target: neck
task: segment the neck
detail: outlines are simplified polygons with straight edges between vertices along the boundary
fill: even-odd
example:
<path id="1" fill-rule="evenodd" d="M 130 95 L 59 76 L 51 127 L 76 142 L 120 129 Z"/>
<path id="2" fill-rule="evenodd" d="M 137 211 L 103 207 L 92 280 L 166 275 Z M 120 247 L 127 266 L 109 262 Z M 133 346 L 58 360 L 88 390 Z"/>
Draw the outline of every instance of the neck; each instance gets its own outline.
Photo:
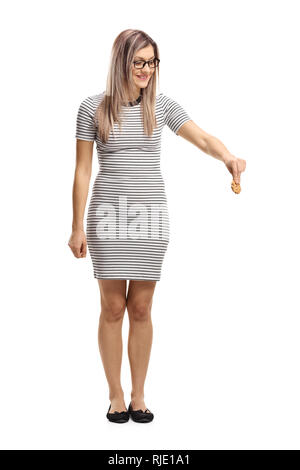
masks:
<path id="1" fill-rule="evenodd" d="M 132 98 L 130 98 L 127 100 L 131 102 L 137 100 L 141 94 L 141 89 L 139 89 L 141 88 L 137 89 L 134 97 Z"/>

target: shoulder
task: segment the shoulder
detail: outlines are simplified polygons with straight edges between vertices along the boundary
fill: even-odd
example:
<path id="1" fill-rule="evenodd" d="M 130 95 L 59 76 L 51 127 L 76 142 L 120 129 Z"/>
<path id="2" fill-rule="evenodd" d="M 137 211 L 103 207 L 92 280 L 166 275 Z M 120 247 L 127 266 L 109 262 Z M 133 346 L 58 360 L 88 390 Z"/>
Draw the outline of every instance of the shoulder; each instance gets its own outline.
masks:
<path id="1" fill-rule="evenodd" d="M 173 104 L 176 104 L 176 102 L 174 99 L 167 95 L 163 92 L 162 92 L 157 95 L 157 101 L 158 103 L 164 111 L 168 110 Z"/>
<path id="2" fill-rule="evenodd" d="M 96 109 L 97 107 L 100 103 L 104 97 L 105 95 L 105 91 L 102 92 L 94 95 L 92 95 L 89 97 L 91 101 L 91 102 Z"/>
<path id="3" fill-rule="evenodd" d="M 157 99 L 158 103 L 163 104 L 167 103 L 170 98 L 162 92 L 161 92 L 157 95 Z"/>
<path id="4" fill-rule="evenodd" d="M 104 98 L 105 92 L 101 92 L 101 93 L 90 95 L 83 99 L 80 103 L 80 109 L 89 113 L 94 113 L 102 100 Z"/>

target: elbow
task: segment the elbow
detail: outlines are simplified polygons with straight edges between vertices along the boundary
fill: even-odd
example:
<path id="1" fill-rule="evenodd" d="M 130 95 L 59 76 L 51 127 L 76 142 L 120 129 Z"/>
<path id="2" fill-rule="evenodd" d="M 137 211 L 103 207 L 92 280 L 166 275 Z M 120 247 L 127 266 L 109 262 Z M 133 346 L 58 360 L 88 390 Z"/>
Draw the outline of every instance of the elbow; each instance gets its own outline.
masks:
<path id="1" fill-rule="evenodd" d="M 75 171 L 75 175 L 76 177 L 89 179 L 91 178 L 92 168 L 90 165 L 86 166 L 87 165 L 77 165 Z"/>

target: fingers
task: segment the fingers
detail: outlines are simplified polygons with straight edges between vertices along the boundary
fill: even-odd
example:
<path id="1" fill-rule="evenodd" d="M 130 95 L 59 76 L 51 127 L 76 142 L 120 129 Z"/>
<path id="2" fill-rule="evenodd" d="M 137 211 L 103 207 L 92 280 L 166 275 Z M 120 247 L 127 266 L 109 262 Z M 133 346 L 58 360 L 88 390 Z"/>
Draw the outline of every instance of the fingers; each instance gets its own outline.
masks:
<path id="1" fill-rule="evenodd" d="M 234 181 L 236 184 L 240 184 L 240 176 L 241 172 L 239 170 L 238 161 L 234 161 L 232 165 L 232 172 Z"/>
<path id="2" fill-rule="evenodd" d="M 86 242 L 83 242 L 81 250 L 81 257 L 86 257 L 87 250 L 87 246 Z"/>
<path id="3" fill-rule="evenodd" d="M 234 161 L 232 165 L 232 172 L 233 178 L 236 184 L 240 184 L 240 176 L 243 171 L 245 171 L 246 165 L 246 161 L 242 159 L 238 159 Z"/>
<path id="4" fill-rule="evenodd" d="M 80 258 L 82 257 L 81 254 L 81 248 L 77 246 L 71 246 L 69 245 L 71 249 L 71 250 L 76 258 Z"/>
<path id="5" fill-rule="evenodd" d="M 73 254 L 76 258 L 82 258 L 86 257 L 87 251 L 87 245 L 86 240 L 81 241 L 69 239 L 71 240 L 68 242 L 68 246 L 69 246 Z"/>

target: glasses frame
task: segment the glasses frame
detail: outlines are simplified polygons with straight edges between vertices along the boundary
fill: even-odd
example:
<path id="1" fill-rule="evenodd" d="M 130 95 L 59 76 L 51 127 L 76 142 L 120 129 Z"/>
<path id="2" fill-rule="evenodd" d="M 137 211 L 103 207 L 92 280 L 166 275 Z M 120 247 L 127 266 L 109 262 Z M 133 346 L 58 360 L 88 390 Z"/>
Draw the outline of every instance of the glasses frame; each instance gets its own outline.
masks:
<path id="1" fill-rule="evenodd" d="M 151 59 L 147 61 L 140 60 L 136 61 L 133 61 L 134 67 L 136 69 L 142 70 L 145 66 L 147 63 L 150 69 L 154 69 L 158 67 L 160 62 L 160 59 L 159 59 L 155 57 L 156 58 Z M 150 67 L 150 62 L 155 60 L 156 62 L 157 60 L 157 65 L 153 66 L 155 67 Z M 143 66 L 141 67 L 137 67 L 134 65 L 138 62 L 143 62 Z"/>

